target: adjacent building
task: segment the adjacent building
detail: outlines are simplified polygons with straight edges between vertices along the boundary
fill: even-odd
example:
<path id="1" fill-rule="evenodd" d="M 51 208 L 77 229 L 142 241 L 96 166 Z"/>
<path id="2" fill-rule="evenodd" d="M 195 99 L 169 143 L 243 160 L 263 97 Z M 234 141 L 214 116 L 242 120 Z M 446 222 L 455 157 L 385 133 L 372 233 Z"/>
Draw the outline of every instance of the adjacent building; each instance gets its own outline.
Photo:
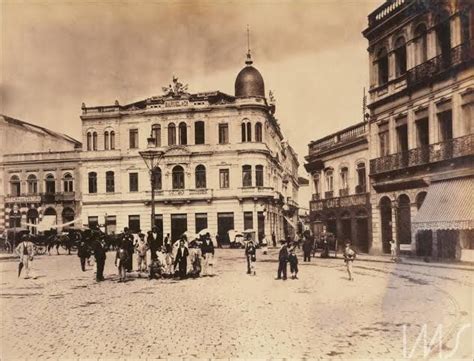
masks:
<path id="1" fill-rule="evenodd" d="M 75 219 L 80 213 L 79 167 L 81 143 L 70 137 L 30 123 L 6 116 L 0 114 L 0 230 L 42 223 L 45 229 L 48 225 L 66 223 Z M 33 233 L 37 232 L 37 227 L 29 226 Z"/>
<path id="2" fill-rule="evenodd" d="M 472 160 L 474 92 L 473 43 L 474 18 L 472 1 L 451 1 L 391 0 L 386 2 L 368 16 L 368 28 L 362 33 L 369 41 L 370 91 L 370 112 L 369 139 L 372 216 L 373 224 L 372 251 L 388 253 L 390 239 L 398 240 L 401 251 L 410 251 L 419 255 L 447 258 L 466 258 L 473 254 L 473 175 Z"/>
<path id="3" fill-rule="evenodd" d="M 368 183 L 369 148 L 368 144 L 369 134 L 369 127 L 367 122 L 362 122 L 309 143 L 309 153 L 305 158 L 307 162 L 305 167 L 311 177 L 312 198 L 310 202 L 310 221 L 313 232 L 317 239 L 324 232 L 330 232 L 343 241 L 350 240 L 355 248 L 360 252 L 368 252 L 372 242 L 371 221 L 371 208 Z"/>
<path id="4" fill-rule="evenodd" d="M 235 95 L 230 95 L 218 91 L 195 93 L 189 93 L 186 86 L 173 77 L 173 83 L 163 89 L 164 94 L 125 105 L 117 103 L 101 106 L 83 106 L 81 115 L 83 148 L 81 159 L 82 213 L 84 221 L 90 224 L 105 224 L 108 232 L 119 232 L 125 227 L 146 230 L 155 225 L 162 236 L 170 233 L 172 239 L 176 239 L 186 231 L 195 233 L 205 228 L 219 235 L 223 243 L 229 243 L 228 230 L 241 231 L 253 229 L 259 237 L 275 235 L 277 240 L 295 232 L 298 216 L 298 165 L 297 156 L 289 144 L 285 141 L 276 118 L 274 100 L 265 98 L 264 78 L 254 66 L 249 52 L 246 64 L 235 79 Z M 151 191 L 150 174 L 139 152 L 146 149 L 149 136 L 155 139 L 155 147 L 164 154 L 159 163 L 153 170 L 156 205 L 155 220 L 151 220 Z"/>

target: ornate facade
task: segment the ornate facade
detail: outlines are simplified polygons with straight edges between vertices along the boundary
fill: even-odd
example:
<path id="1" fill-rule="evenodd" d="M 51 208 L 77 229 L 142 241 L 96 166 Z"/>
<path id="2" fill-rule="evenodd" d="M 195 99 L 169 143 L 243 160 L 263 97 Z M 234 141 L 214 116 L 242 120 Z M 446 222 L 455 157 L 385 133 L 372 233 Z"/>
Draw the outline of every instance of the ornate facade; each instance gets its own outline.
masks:
<path id="1" fill-rule="evenodd" d="M 389 241 L 394 238 L 400 246 L 400 251 L 410 251 L 421 256 L 431 256 L 447 258 L 467 258 L 472 252 L 473 245 L 472 220 L 472 156 L 474 93 L 473 44 L 473 31 L 474 27 L 473 6 L 471 1 L 445 1 L 429 2 L 417 0 L 389 0 L 370 14 L 368 27 L 363 33 L 369 42 L 370 90 L 370 177 L 373 190 L 371 194 L 373 229 L 372 251 L 386 253 L 390 250 Z M 471 200 L 466 210 L 466 202 L 451 204 L 457 196 L 445 193 L 452 191 L 463 194 Z M 433 216 L 432 209 L 453 209 L 449 214 L 438 212 L 439 217 Z"/>
<path id="2" fill-rule="evenodd" d="M 368 252 L 371 245 L 371 210 L 367 172 L 369 156 L 368 143 L 368 125 L 365 121 L 328 136 L 321 139 L 313 141 L 309 144 L 309 154 L 305 158 L 307 162 L 304 166 L 311 175 L 312 199 L 310 203 L 310 221 L 313 232 L 317 238 L 322 233 L 324 228 L 335 235 L 341 241 L 350 240 L 355 248 L 361 252 Z"/>
<path id="3" fill-rule="evenodd" d="M 273 232 L 278 239 L 291 232 L 297 221 L 298 163 L 296 154 L 284 139 L 274 114 L 275 105 L 268 102 L 265 96 L 263 78 L 253 66 L 249 53 L 246 64 L 235 81 L 235 96 L 218 92 L 188 93 L 187 87 L 174 78 L 172 84 L 163 88 L 164 94 L 126 105 L 116 104 L 104 106 L 82 106 L 83 151 L 81 157 L 82 210 L 84 222 L 106 224 L 109 232 L 119 232 L 125 227 L 146 230 L 151 228 L 151 191 L 150 174 L 139 152 L 146 149 L 149 135 L 156 139 L 156 149 L 165 153 L 155 169 L 156 214 L 154 222 L 163 236 L 169 233 L 174 240 L 186 231 L 194 233 L 207 228 L 213 233 L 218 233 L 224 243 L 228 241 L 227 231 L 233 229 L 240 231 L 253 228 L 260 237 L 265 234 L 269 237 Z"/>
<path id="4" fill-rule="evenodd" d="M 34 224 L 45 223 L 47 218 L 53 224 L 61 224 L 71 221 L 80 214 L 79 169 L 80 152 L 81 144 L 72 138 L 32 124 L 5 116 L 0 116 L 0 143 L 1 147 L 0 156 L 0 229 L 20 227 L 24 228 L 26 224 Z M 29 227 L 35 234 L 37 227 Z"/>

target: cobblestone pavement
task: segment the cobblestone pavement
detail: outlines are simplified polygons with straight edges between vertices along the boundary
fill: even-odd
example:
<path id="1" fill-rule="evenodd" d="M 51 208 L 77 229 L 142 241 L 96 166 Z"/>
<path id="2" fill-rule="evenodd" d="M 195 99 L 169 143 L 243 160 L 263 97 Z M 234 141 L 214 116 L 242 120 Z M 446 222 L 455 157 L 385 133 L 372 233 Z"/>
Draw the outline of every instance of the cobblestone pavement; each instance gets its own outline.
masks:
<path id="1" fill-rule="evenodd" d="M 343 261 L 339 259 L 314 259 L 308 264 L 300 261 L 299 280 L 276 281 L 276 249 L 266 256 L 258 254 L 257 276 L 246 276 L 245 259 L 241 250 L 217 250 L 217 276 L 190 280 L 149 280 L 135 277 L 125 283 L 118 283 L 112 253 L 108 254 L 105 272 L 107 280 L 99 284 L 95 282 L 93 268 L 81 273 L 77 256 L 42 256 L 35 260 L 34 269 L 38 279 L 17 279 L 17 263 L 11 260 L 0 262 L 1 299 L 1 360 L 21 358 L 42 359 L 195 358 L 326 358 L 331 359 L 360 358 L 379 359 L 402 358 L 409 356 L 425 324 L 429 341 L 437 329 L 443 337 L 442 357 L 449 357 L 451 352 L 457 357 L 472 359 L 472 303 L 473 271 L 395 264 L 355 262 L 356 281 L 348 282 Z M 420 342 L 413 353 L 414 357 L 423 357 L 423 346 Z M 439 357 L 439 349 L 435 348 L 432 357 Z M 404 352 L 404 328 L 406 337 L 406 347 Z M 455 343 L 459 332 L 459 347 Z"/>

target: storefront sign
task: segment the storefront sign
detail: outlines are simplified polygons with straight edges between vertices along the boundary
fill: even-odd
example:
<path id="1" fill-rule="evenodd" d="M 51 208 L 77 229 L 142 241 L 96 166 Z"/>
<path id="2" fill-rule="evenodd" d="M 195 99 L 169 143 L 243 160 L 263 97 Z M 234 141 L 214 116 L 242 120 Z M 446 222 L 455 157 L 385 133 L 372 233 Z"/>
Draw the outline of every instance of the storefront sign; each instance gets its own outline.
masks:
<path id="1" fill-rule="evenodd" d="M 188 100 L 169 100 L 164 102 L 166 108 L 167 107 L 184 107 L 188 106 L 189 103 Z"/>
<path id="2" fill-rule="evenodd" d="M 15 197 L 6 197 L 5 199 L 5 203 L 40 203 L 41 201 L 41 197 L 39 196 L 19 196 Z"/>

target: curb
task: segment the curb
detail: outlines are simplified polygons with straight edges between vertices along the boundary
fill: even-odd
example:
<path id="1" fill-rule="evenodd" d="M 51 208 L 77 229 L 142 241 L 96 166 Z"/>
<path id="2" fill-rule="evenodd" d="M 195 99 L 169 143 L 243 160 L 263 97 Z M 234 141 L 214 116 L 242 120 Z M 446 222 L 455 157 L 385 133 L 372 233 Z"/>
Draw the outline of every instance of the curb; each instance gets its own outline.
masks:
<path id="1" fill-rule="evenodd" d="M 374 259 L 363 258 L 357 257 L 357 261 L 365 262 L 384 263 L 393 264 L 408 265 L 426 267 L 434 268 L 453 269 L 459 270 L 474 271 L 474 265 L 466 264 L 454 265 L 439 263 L 427 263 L 415 262 L 408 260 L 404 259 L 400 262 L 394 262 L 390 260 Z"/>

